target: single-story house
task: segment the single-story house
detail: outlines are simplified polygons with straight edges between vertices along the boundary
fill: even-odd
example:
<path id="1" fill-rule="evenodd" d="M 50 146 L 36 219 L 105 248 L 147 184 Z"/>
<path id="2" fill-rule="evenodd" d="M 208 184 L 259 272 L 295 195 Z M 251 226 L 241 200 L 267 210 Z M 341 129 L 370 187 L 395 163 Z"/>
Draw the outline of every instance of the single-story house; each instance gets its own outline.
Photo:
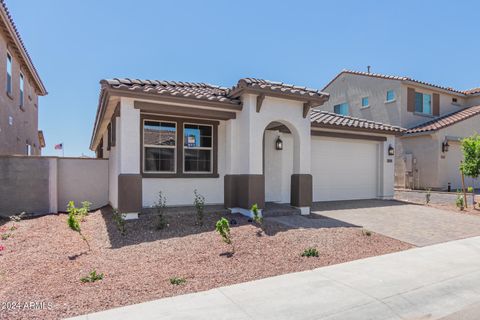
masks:
<path id="1" fill-rule="evenodd" d="M 326 112 L 316 112 L 311 109 L 320 106 L 329 99 L 329 95 L 318 90 L 258 79 L 246 78 L 229 88 L 200 83 L 122 79 L 102 80 L 100 98 L 90 148 L 96 152 L 98 158 L 109 158 L 109 202 L 122 213 L 134 213 L 155 204 L 159 190 L 165 194 L 169 206 L 192 205 L 195 189 L 205 197 L 208 204 L 221 204 L 235 212 L 248 213 L 248 209 L 256 202 L 262 209 L 266 202 L 288 203 L 301 209 L 302 214 L 308 214 L 313 201 L 323 201 L 380 198 L 393 198 L 395 137 L 404 130 L 399 127 Z"/>

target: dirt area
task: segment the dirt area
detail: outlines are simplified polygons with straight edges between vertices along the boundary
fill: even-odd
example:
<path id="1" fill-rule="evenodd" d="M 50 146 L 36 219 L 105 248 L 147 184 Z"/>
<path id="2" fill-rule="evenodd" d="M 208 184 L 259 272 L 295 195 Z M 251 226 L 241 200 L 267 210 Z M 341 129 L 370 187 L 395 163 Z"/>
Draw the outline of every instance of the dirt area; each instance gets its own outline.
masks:
<path id="1" fill-rule="evenodd" d="M 91 213 L 82 225 L 82 230 L 90 242 L 92 250 L 88 252 L 86 245 L 77 233 L 67 228 L 66 215 L 53 215 L 17 222 L 14 230 L 12 222 L 3 223 L 1 234 L 12 234 L 0 243 L 5 249 L 0 252 L 0 300 L 1 306 L 0 319 L 54 319 L 83 314 L 170 296 L 206 290 L 217 287 L 369 257 L 412 248 L 408 244 L 374 233 L 370 236 L 364 235 L 361 228 L 346 227 L 307 229 L 295 229 L 273 222 L 265 222 L 265 231 L 259 236 L 259 228 L 238 215 L 225 215 L 229 220 L 236 219 L 231 231 L 236 251 L 230 258 L 227 254 L 231 249 L 214 230 L 214 224 L 220 218 L 220 214 L 207 214 L 204 227 L 196 226 L 195 214 L 167 214 L 169 225 L 166 229 L 159 231 L 154 228 L 154 217 L 150 215 L 126 223 L 127 234 L 123 237 L 116 227 L 109 209 Z M 83 283 L 79 280 L 93 270 L 104 274 L 104 279 L 93 283 Z M 308 247 L 317 247 L 320 257 L 307 258 L 300 255 Z M 169 282 L 172 277 L 186 278 L 186 284 L 173 285 Z"/>

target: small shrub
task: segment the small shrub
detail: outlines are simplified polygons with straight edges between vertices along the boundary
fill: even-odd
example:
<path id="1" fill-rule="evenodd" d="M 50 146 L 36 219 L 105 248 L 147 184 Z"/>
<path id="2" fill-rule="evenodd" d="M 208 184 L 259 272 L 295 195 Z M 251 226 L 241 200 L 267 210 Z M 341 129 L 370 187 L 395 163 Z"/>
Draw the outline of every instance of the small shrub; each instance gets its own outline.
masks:
<path id="1" fill-rule="evenodd" d="M 181 285 L 186 283 L 186 279 L 185 278 L 173 277 L 169 279 L 171 284 L 174 285 Z"/>
<path id="2" fill-rule="evenodd" d="M 16 215 L 9 216 L 9 219 L 13 222 L 20 222 L 22 220 L 26 213 L 24 212 L 21 213 Z"/>
<path id="3" fill-rule="evenodd" d="M 155 208 L 157 212 L 157 216 L 155 224 L 155 229 L 159 230 L 163 229 L 168 226 L 168 222 L 165 217 L 164 215 L 166 208 L 166 196 L 164 196 L 161 190 L 158 194 L 158 200 L 155 204 Z"/>
<path id="4" fill-rule="evenodd" d="M 464 208 L 464 198 L 462 194 L 458 191 L 457 190 L 457 194 L 456 198 L 455 203 L 458 209 L 459 208 L 461 210 L 465 209 Z"/>
<path id="5" fill-rule="evenodd" d="M 11 231 L 16 231 L 14 230 L 18 229 L 17 225 L 13 224 L 9 229 Z"/>
<path id="6" fill-rule="evenodd" d="M 12 236 L 12 234 L 10 233 L 5 233 L 1 235 L 1 239 L 4 240 L 6 240 Z"/>
<path id="7" fill-rule="evenodd" d="M 82 218 L 82 219 L 87 216 L 88 216 L 90 209 L 90 207 L 92 203 L 88 201 L 84 201 L 80 204 L 82 204 L 82 207 L 78 209 L 78 213 Z"/>
<path id="8" fill-rule="evenodd" d="M 362 234 L 365 236 L 371 236 L 372 234 L 372 232 L 366 229 L 362 229 Z"/>
<path id="9" fill-rule="evenodd" d="M 196 188 L 194 191 L 194 205 L 196 209 L 197 219 L 197 223 L 201 226 L 203 226 L 204 220 L 204 213 L 205 201 L 205 197 L 197 192 Z"/>
<path id="10" fill-rule="evenodd" d="M 125 236 L 127 232 L 126 231 L 126 222 L 122 215 L 122 214 L 119 213 L 117 209 L 114 209 L 113 212 L 113 219 L 116 225 L 117 229 L 121 234 L 123 236 Z"/>
<path id="11" fill-rule="evenodd" d="M 83 283 L 92 283 L 103 279 L 104 278 L 104 274 L 103 273 L 97 274 L 96 270 L 92 270 L 87 277 L 83 277 L 79 280 Z"/>
<path id="12" fill-rule="evenodd" d="M 67 210 L 68 214 L 67 223 L 70 229 L 79 233 L 79 234 L 88 246 L 88 250 L 91 251 L 91 248 L 89 243 L 85 236 L 83 234 L 81 230 L 80 222 L 78 213 L 78 209 L 76 208 L 74 202 L 70 200 L 67 206 Z"/>
<path id="13" fill-rule="evenodd" d="M 216 222 L 216 230 L 220 235 L 223 241 L 228 244 L 233 246 L 232 247 L 233 251 L 235 250 L 234 247 L 230 231 L 230 226 L 228 221 L 226 218 L 222 217 L 221 219 Z"/>
<path id="14" fill-rule="evenodd" d="M 425 193 L 426 202 L 427 206 L 430 202 L 431 196 L 431 190 L 432 189 L 428 188 L 426 194 Z"/>
<path id="15" fill-rule="evenodd" d="M 305 249 L 303 253 L 300 255 L 303 257 L 318 257 L 319 255 L 319 253 L 317 249 L 313 247 L 312 247 Z"/>

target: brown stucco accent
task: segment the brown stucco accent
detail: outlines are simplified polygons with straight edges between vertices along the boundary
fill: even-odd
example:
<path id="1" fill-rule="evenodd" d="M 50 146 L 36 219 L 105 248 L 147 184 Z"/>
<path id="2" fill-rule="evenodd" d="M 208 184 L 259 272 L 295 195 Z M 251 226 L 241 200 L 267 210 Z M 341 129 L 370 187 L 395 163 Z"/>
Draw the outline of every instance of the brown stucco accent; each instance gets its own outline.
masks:
<path id="1" fill-rule="evenodd" d="M 219 178 L 218 169 L 218 129 L 219 121 L 194 119 L 186 118 L 161 116 L 146 114 L 141 114 L 140 119 L 140 155 L 141 175 L 145 178 Z M 176 173 L 152 173 L 144 172 L 143 151 L 143 128 L 144 120 L 165 121 L 175 122 L 177 125 L 176 148 Z M 212 161 L 213 169 L 211 173 L 185 173 L 183 166 L 183 129 L 184 123 L 202 124 L 211 125 L 213 129 L 213 152 L 212 150 L 213 156 Z"/>
<path id="2" fill-rule="evenodd" d="M 139 174 L 120 174 L 118 177 L 118 211 L 121 213 L 127 213 L 140 212 L 142 208 L 142 176 Z"/>
<path id="3" fill-rule="evenodd" d="M 192 117 L 197 117 L 206 119 L 225 120 L 236 119 L 236 113 L 234 112 L 223 111 L 197 108 L 174 105 L 144 102 L 142 101 L 135 101 L 133 106 L 137 109 L 140 109 L 142 113 L 157 113 L 167 115 L 179 116 Z"/>
<path id="4" fill-rule="evenodd" d="M 359 134 L 344 133 L 338 132 L 324 131 L 312 130 L 311 133 L 312 136 L 318 136 L 336 138 L 352 139 L 361 140 L 382 141 L 386 141 L 387 139 L 386 137 L 382 136 L 378 136 Z"/>
<path id="5" fill-rule="evenodd" d="M 257 96 L 256 107 L 256 112 L 259 113 L 261 109 L 261 107 L 265 98 L 265 95 L 263 94 L 261 94 Z"/>
<path id="6" fill-rule="evenodd" d="M 433 116 L 438 116 L 440 113 L 440 98 L 439 94 L 435 93 L 433 93 L 432 102 L 433 106 L 432 111 Z"/>
<path id="7" fill-rule="evenodd" d="M 292 174 L 291 179 L 291 205 L 297 207 L 311 207 L 312 203 L 313 191 L 313 182 L 311 174 Z"/>
<path id="8" fill-rule="evenodd" d="M 415 112 L 415 89 L 413 88 L 407 88 L 407 111 L 410 112 Z"/>
<path id="9" fill-rule="evenodd" d="M 250 209 L 253 204 L 257 204 L 261 208 L 265 208 L 265 180 L 264 175 L 244 174 L 239 174 L 235 175 L 225 175 L 224 180 L 224 203 L 226 208 L 232 208 L 237 207 L 246 209 Z"/>

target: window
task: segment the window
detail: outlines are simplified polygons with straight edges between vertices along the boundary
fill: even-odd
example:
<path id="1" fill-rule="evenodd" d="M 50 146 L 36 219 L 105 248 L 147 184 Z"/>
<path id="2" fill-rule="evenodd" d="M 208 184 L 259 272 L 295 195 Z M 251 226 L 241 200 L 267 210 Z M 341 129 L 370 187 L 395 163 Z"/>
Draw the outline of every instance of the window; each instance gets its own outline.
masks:
<path id="1" fill-rule="evenodd" d="M 386 96 L 386 100 L 387 102 L 394 101 L 395 99 L 395 91 L 393 90 L 388 90 Z"/>
<path id="2" fill-rule="evenodd" d="M 454 104 L 458 103 L 458 99 L 454 97 L 453 99 L 452 97 L 452 103 Z"/>
<path id="3" fill-rule="evenodd" d="M 369 105 L 369 98 L 367 97 L 363 97 L 361 101 L 362 108 L 363 107 L 368 107 Z"/>
<path id="4" fill-rule="evenodd" d="M 10 54 L 8 52 L 7 55 L 7 78 L 6 89 L 8 94 L 11 95 L 12 93 L 12 58 Z"/>
<path id="5" fill-rule="evenodd" d="M 200 173 L 212 173 L 213 133 L 213 129 L 211 125 L 184 124 L 184 172 L 193 173 L 199 172 Z"/>
<path id="6" fill-rule="evenodd" d="M 19 83 L 20 91 L 20 107 L 23 107 L 24 105 L 24 77 L 22 73 L 20 73 Z"/>
<path id="7" fill-rule="evenodd" d="M 175 149 L 176 147 L 176 123 L 172 122 L 149 121 L 145 120 L 144 125 L 143 139 L 144 145 L 144 172 L 151 172 L 175 173 L 176 169 L 175 163 L 176 155 Z"/>
<path id="8" fill-rule="evenodd" d="M 431 102 L 433 97 L 429 94 L 425 94 L 417 92 L 415 94 L 415 112 L 423 114 L 426 114 L 431 115 L 432 113 L 432 106 Z"/>
<path id="9" fill-rule="evenodd" d="M 348 115 L 349 113 L 349 107 L 347 103 L 341 103 L 343 104 L 335 105 L 334 108 L 334 113 L 342 115 Z"/>

